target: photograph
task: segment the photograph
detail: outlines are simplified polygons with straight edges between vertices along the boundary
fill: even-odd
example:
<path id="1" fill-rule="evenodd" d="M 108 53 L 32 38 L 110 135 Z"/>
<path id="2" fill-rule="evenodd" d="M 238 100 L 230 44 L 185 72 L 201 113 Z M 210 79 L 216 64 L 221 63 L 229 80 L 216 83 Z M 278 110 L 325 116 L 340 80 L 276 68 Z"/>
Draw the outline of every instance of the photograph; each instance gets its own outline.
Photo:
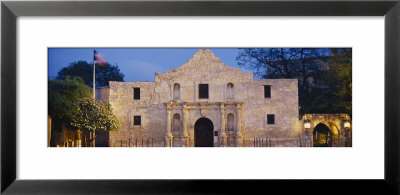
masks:
<path id="1" fill-rule="evenodd" d="M 326 0 L 277 1 L 273 0 L 247 1 L 218 0 L 124 1 L 31 1 L 3 0 L 1 6 L 2 41 L 1 48 L 1 74 L 2 80 L 1 113 L 1 194 L 153 194 L 254 194 L 277 191 L 283 194 L 307 193 L 312 194 L 400 194 L 399 140 L 400 61 L 399 48 L 400 0 L 377 1 L 363 0 L 332 1 Z"/>
<path id="2" fill-rule="evenodd" d="M 48 47 L 48 118 L 47 123 L 48 147 L 352 147 L 352 48 L 155 48 L 112 48 Z"/>

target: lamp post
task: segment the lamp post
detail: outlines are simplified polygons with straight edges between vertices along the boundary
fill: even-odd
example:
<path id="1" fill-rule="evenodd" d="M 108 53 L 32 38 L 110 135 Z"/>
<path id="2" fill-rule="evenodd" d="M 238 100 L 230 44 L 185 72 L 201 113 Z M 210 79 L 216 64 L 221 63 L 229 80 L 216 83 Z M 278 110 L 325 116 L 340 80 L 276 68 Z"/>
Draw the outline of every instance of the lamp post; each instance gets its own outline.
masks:
<path id="1" fill-rule="evenodd" d="M 345 134 L 345 147 L 351 147 L 351 143 L 350 139 L 351 141 L 350 129 L 351 125 L 349 121 L 345 121 L 347 122 L 344 122 Z"/>
<path id="2" fill-rule="evenodd" d="M 309 146 L 311 146 L 310 131 L 311 125 L 310 121 L 306 121 L 305 120 L 304 125 L 306 140 L 306 147 Z"/>

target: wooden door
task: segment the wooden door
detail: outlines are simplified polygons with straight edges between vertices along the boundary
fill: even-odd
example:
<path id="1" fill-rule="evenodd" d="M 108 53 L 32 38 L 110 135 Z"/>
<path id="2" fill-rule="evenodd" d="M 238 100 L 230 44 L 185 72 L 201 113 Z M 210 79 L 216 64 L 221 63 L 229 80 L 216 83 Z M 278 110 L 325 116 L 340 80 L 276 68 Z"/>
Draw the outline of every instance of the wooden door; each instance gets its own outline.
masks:
<path id="1" fill-rule="evenodd" d="M 195 122 L 195 147 L 213 147 L 214 140 L 213 129 L 213 124 L 210 119 L 205 118 L 201 118 Z"/>

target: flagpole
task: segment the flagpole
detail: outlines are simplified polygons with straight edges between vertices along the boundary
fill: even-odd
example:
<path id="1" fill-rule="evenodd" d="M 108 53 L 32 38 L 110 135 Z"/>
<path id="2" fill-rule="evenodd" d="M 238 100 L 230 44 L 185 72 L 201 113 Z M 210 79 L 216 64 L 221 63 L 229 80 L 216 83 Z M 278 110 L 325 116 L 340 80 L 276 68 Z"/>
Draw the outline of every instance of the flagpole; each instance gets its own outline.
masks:
<path id="1" fill-rule="evenodd" d="M 93 99 L 95 99 L 95 48 L 93 48 Z"/>
<path id="2" fill-rule="evenodd" d="M 93 98 L 95 101 L 95 48 L 93 48 Z M 95 143 L 94 139 L 95 135 L 95 130 L 93 130 L 92 137 L 92 147 L 95 147 Z"/>

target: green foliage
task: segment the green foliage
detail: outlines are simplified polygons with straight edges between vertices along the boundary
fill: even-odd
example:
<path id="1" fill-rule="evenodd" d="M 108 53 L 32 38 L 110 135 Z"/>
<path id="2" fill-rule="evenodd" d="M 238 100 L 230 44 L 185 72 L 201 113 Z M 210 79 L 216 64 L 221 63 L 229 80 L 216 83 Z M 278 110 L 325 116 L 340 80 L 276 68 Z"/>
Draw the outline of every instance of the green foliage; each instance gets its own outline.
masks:
<path id="1" fill-rule="evenodd" d="M 61 80 L 65 79 L 68 76 L 78 76 L 82 78 L 85 84 L 92 87 L 93 83 L 93 64 L 89 63 L 85 61 L 78 61 L 71 64 L 67 67 L 62 68 L 58 73 L 56 79 Z M 113 66 L 109 64 L 103 65 L 105 66 L 100 66 L 96 63 L 96 87 L 108 86 L 109 81 L 123 81 L 124 75 L 120 71 L 119 66 Z"/>
<path id="2" fill-rule="evenodd" d="M 246 49 L 241 49 L 237 58 L 238 64 L 249 69 L 253 70 L 255 74 L 263 78 L 298 78 L 300 114 L 309 113 L 348 113 L 351 117 L 352 101 L 352 52 L 351 48 L 347 49 L 339 48 L 328 49 L 310 48 L 250 48 Z"/>
<path id="3" fill-rule="evenodd" d="M 91 97 L 91 88 L 86 85 L 80 77 L 75 77 L 71 79 L 68 75 L 64 80 L 48 80 L 48 110 L 49 114 L 54 120 L 64 122 L 68 121 L 71 116 L 71 112 L 76 105 L 75 102 L 79 99 L 89 97 Z"/>
<path id="4" fill-rule="evenodd" d="M 331 50 L 331 55 L 328 61 L 329 65 L 329 69 L 323 72 L 324 76 L 325 87 L 318 88 L 313 90 L 308 96 L 304 97 L 303 109 L 305 109 L 300 112 L 309 113 L 346 113 L 352 115 L 352 49 L 342 49 L 336 48 Z"/>
<path id="5" fill-rule="evenodd" d="M 77 106 L 73 109 L 70 123 L 69 124 L 70 127 L 75 130 L 80 130 L 93 132 L 94 131 L 98 132 L 99 131 L 110 131 L 119 129 L 119 123 L 117 118 L 114 114 L 110 105 L 110 104 L 100 102 L 96 100 L 89 98 L 83 98 L 76 102 Z"/>

